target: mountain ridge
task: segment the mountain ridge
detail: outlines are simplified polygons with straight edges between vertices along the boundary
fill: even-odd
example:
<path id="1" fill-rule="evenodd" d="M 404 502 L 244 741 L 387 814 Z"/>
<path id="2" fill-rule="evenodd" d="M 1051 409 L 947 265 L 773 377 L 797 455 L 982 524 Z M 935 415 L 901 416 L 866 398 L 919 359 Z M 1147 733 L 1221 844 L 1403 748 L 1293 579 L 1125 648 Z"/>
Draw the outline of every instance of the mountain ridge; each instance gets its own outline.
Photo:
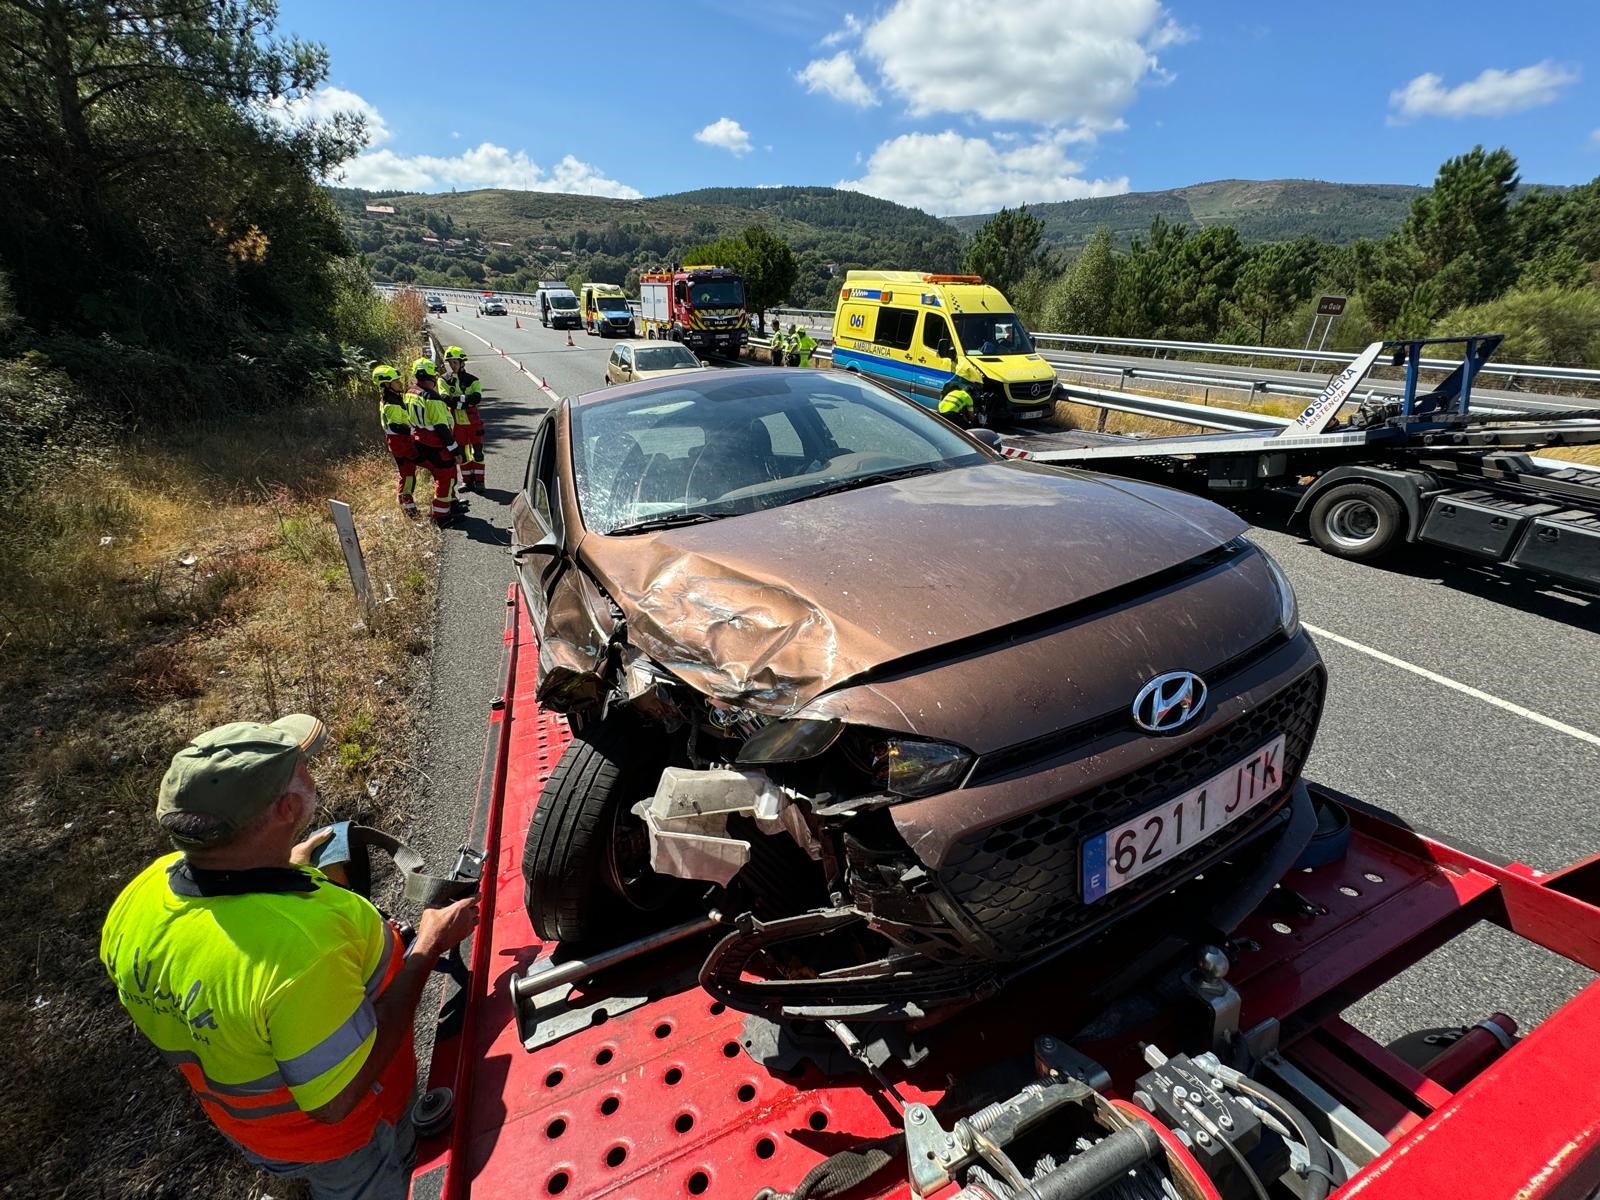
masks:
<path id="1" fill-rule="evenodd" d="M 1422 185 L 1347 183 L 1310 179 L 1221 179 L 1171 189 L 1125 193 L 1121 195 L 1027 205 L 1028 211 L 1044 224 L 1047 242 L 1067 250 L 1083 245 L 1101 224 L 1110 227 L 1115 245 L 1126 250 L 1133 237 L 1145 233 L 1156 216 L 1194 229 L 1216 224 L 1231 224 L 1246 243 L 1285 241 L 1304 236 L 1338 244 L 1385 236 L 1403 221 L 1415 199 L 1430 189 Z M 968 237 L 993 214 L 969 214 L 944 218 Z"/>

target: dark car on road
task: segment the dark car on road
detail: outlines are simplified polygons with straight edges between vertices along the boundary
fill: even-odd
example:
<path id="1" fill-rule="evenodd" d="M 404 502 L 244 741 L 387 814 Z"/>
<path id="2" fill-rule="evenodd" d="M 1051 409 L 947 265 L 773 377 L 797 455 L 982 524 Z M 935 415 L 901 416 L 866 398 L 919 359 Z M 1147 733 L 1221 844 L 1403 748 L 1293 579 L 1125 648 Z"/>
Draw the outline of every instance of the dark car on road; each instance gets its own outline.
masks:
<path id="1" fill-rule="evenodd" d="M 426 298 L 426 305 L 428 313 L 442 313 L 447 312 L 447 307 L 443 299 L 437 295 L 428 295 Z"/>
<path id="2" fill-rule="evenodd" d="M 1074 948 L 1178 890 L 1195 925 L 1231 927 L 1271 888 L 1308 840 L 1315 820 L 1300 777 L 1323 706 L 1324 671 L 1282 572 L 1229 511 L 1182 492 L 1018 460 L 883 388 L 842 372 L 693 370 L 564 399 L 539 427 L 513 517 L 519 580 L 539 642 L 539 701 L 568 715 L 575 735 L 545 787 L 525 842 L 526 903 L 539 936 L 578 946 L 616 942 L 628 927 L 714 907 L 729 925 L 703 965 L 701 983 L 725 1003 L 774 1016 L 906 1019 L 990 991 L 1020 969 Z"/>

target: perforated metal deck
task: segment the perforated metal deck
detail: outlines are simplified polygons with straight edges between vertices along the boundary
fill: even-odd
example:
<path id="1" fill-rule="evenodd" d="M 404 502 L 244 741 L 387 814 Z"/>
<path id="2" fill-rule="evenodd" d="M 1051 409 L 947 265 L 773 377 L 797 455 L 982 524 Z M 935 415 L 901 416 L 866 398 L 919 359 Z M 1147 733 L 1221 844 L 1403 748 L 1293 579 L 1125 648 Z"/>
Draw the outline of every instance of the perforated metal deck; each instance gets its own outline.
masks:
<path id="1" fill-rule="evenodd" d="M 696 987 L 670 992 L 661 981 L 705 952 L 694 942 L 603 978 L 607 990 L 657 989 L 644 1006 L 531 1053 L 519 1041 L 509 981 L 549 948 L 535 938 L 522 904 L 521 843 L 540 790 L 569 738 L 564 722 L 535 705 L 536 654 L 519 604 L 508 605 L 506 702 L 492 717 L 486 827 L 495 868 L 485 874 L 485 921 L 473 949 L 473 985 L 464 1007 L 446 1006 L 430 1079 L 456 1089 L 457 1109 L 449 1131 L 423 1146 L 411 1194 L 418 1200 L 609 1197 L 619 1200 L 748 1200 L 765 1184 L 788 1190 L 815 1164 L 840 1149 L 900 1128 L 892 1108 L 864 1079 L 778 1074 L 757 1066 L 743 1051 L 741 1014 L 725 1011 Z M 1337 1011 L 1475 920 L 1493 920 L 1593 968 L 1600 968 L 1600 860 L 1552 877 L 1462 852 L 1354 810 L 1355 836 L 1345 861 L 1292 879 L 1309 908 L 1257 913 L 1239 933 L 1260 948 L 1241 955 L 1230 978 L 1243 993 L 1245 1025 L 1271 1015 L 1284 1021 L 1285 1052 L 1407 1152 L 1387 1155 L 1338 1194 L 1376 1200 L 1438 1196 L 1586 1196 L 1600 1180 L 1600 1159 L 1592 1150 L 1600 1119 L 1600 984 L 1582 993 L 1496 1064 L 1493 1091 L 1482 1077 L 1452 1095 L 1337 1019 Z M 932 1053 L 919 1069 L 891 1073 L 904 1097 L 959 1114 L 1013 1090 L 1032 1076 L 1032 1041 L 1042 1033 L 1064 1033 L 1083 982 L 1116 965 L 1114 957 L 1044 972 L 922 1035 Z M 1077 1043 L 1111 1070 L 1119 1096 L 1140 1070 L 1138 1042 L 1151 1039 L 1173 1048 L 1192 1035 L 1186 1013 L 1170 1013 L 1123 1033 L 1113 1043 Z M 907 1196 L 907 1184 L 891 1172 L 881 1196 Z"/>

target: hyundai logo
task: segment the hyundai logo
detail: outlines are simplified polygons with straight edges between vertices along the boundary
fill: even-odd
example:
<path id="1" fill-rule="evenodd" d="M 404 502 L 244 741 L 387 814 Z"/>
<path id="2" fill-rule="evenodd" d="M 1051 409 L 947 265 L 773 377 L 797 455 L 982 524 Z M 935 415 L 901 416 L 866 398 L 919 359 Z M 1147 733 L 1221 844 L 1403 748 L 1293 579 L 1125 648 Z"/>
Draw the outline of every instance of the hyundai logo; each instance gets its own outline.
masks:
<path id="1" fill-rule="evenodd" d="M 1134 721 L 1140 728 L 1152 733 L 1173 733 L 1197 717 L 1203 708 L 1208 694 L 1206 684 L 1196 675 L 1187 671 L 1165 673 L 1150 681 L 1137 694 L 1131 709 Z"/>

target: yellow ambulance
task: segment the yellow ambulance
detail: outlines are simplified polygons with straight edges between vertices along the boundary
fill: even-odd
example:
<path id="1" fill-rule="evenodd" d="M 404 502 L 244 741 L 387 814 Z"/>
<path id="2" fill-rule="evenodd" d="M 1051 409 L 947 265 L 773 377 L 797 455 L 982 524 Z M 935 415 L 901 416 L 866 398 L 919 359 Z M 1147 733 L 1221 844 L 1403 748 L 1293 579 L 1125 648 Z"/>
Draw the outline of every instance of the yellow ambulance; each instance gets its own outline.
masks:
<path id="1" fill-rule="evenodd" d="M 935 410 L 942 396 L 963 383 L 975 399 L 980 420 L 985 424 L 1042 419 L 1051 413 L 1056 384 L 1055 369 L 1039 355 L 1019 318 L 1000 291 L 972 275 L 927 274 L 910 271 L 848 271 L 835 312 L 833 365 L 874 379 Z"/>

